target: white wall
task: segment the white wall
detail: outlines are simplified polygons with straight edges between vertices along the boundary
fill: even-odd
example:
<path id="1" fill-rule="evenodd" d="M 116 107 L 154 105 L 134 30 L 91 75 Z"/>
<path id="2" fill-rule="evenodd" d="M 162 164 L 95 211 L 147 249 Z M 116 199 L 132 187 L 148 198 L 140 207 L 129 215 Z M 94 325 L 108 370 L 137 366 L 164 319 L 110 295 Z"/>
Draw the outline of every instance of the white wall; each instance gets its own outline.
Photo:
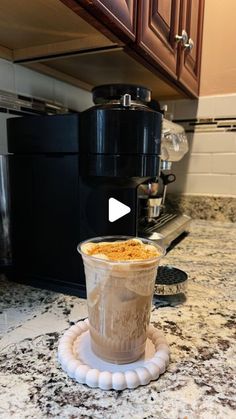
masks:
<path id="1" fill-rule="evenodd" d="M 48 76 L 43 75 L 39 73 L 26 68 L 20 65 L 14 64 L 6 60 L 0 59 L 0 90 L 21 94 L 25 96 L 33 97 L 48 100 L 54 103 L 58 103 L 74 110 L 81 111 L 93 105 L 91 93 Z M 6 118 L 14 116 L 0 112 L 0 154 L 5 154 L 7 150 L 6 143 Z"/>
<path id="2" fill-rule="evenodd" d="M 187 155 L 179 162 L 173 164 L 173 172 L 176 173 L 177 179 L 175 183 L 169 185 L 169 192 L 177 193 L 201 195 L 232 196 L 236 197 L 236 132 L 196 132 L 188 134 L 189 144 L 190 149 Z M 166 102 L 168 105 L 168 114 L 173 116 L 174 119 L 225 118 L 235 118 L 235 130 L 236 128 L 236 94 L 200 97 L 199 101 L 195 100 L 183 100 Z"/>
<path id="3" fill-rule="evenodd" d="M 236 92 L 236 56 L 235 51 L 236 45 L 235 28 L 236 6 L 235 0 L 228 0 L 224 1 L 220 0 L 206 0 L 205 2 L 203 35 L 201 67 L 200 90 L 200 95 L 207 95 L 224 94 Z"/>

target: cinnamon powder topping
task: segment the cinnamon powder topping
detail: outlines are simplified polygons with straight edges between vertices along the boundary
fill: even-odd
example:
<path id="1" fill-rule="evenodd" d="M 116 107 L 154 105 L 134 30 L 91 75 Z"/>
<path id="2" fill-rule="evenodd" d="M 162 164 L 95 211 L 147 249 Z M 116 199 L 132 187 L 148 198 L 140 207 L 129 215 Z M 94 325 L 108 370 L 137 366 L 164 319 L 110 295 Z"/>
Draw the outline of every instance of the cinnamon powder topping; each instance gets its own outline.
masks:
<path id="1" fill-rule="evenodd" d="M 123 241 L 111 242 L 91 243 L 90 241 L 90 247 L 82 250 L 89 255 L 93 255 L 98 257 L 104 255 L 107 259 L 117 261 L 139 260 L 150 259 L 159 256 L 158 251 L 155 246 L 151 245 L 145 245 L 141 240 L 137 239 L 129 239 L 131 240 Z"/>

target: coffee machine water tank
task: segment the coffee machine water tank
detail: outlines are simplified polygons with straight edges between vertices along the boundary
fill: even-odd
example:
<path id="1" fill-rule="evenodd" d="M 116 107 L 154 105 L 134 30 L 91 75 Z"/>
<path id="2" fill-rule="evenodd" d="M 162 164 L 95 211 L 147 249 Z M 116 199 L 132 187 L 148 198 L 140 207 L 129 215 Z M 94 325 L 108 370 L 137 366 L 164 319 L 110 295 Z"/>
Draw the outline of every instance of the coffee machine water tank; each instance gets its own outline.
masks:
<path id="1" fill-rule="evenodd" d="M 184 128 L 180 125 L 168 120 L 163 118 L 162 130 L 161 153 L 162 167 L 170 169 L 172 162 L 180 161 L 188 151 L 188 141 L 185 132 Z"/>

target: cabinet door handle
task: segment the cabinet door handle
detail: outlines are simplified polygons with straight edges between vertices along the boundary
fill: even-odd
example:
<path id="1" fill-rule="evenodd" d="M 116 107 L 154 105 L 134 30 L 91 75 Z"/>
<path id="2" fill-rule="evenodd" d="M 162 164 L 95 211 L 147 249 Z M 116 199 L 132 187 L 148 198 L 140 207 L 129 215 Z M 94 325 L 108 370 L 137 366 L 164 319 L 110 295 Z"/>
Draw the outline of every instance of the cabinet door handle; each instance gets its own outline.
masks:
<path id="1" fill-rule="evenodd" d="M 177 43 L 181 42 L 184 45 L 188 43 L 188 35 L 187 33 L 183 28 L 182 33 L 181 35 L 177 34 L 176 34 L 174 38 Z"/>
<path id="2" fill-rule="evenodd" d="M 184 43 L 184 48 L 189 50 L 190 51 L 193 49 L 194 45 L 194 43 L 192 39 L 190 37 L 188 41 L 189 42 Z"/>

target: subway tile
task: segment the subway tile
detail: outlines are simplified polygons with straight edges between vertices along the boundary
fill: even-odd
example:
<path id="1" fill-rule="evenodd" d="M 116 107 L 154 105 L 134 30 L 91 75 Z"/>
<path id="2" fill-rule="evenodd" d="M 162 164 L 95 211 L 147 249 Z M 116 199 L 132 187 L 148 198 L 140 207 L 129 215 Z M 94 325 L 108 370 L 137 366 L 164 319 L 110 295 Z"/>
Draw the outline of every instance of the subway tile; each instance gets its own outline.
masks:
<path id="1" fill-rule="evenodd" d="M 93 106 L 92 96 L 90 92 L 84 90 L 61 81 L 54 79 L 54 100 L 67 107 L 74 110 L 81 111 Z"/>
<path id="2" fill-rule="evenodd" d="M 212 169 L 212 164 L 211 162 L 212 158 L 211 154 L 197 154 L 193 155 L 192 153 L 189 158 L 187 170 L 188 173 L 211 173 Z"/>
<path id="3" fill-rule="evenodd" d="M 235 131 L 234 145 L 231 151 L 234 152 L 236 152 L 236 133 Z"/>
<path id="4" fill-rule="evenodd" d="M 186 158 L 172 164 L 172 169 L 174 173 L 219 173 L 232 174 L 236 173 L 236 153 L 228 154 L 223 153 L 223 154 L 217 153 L 219 154 L 205 154 L 196 153 L 190 154 L 186 156 Z"/>
<path id="5" fill-rule="evenodd" d="M 175 182 L 172 183 L 167 186 L 167 193 L 183 193 L 183 192 L 185 189 L 187 180 L 187 176 L 185 172 L 177 172 L 173 170 L 173 172 L 176 176 L 176 178 Z"/>
<path id="6" fill-rule="evenodd" d="M 174 112 L 174 119 L 194 119 L 197 117 L 198 101 L 196 100 L 187 99 L 185 100 L 177 100 L 175 101 Z"/>
<path id="7" fill-rule="evenodd" d="M 212 172 L 215 173 L 235 174 L 236 174 L 236 153 L 232 154 L 217 154 L 212 156 Z"/>
<path id="8" fill-rule="evenodd" d="M 193 100 L 189 99 L 172 101 L 161 102 L 161 104 L 167 104 L 168 108 L 168 112 L 172 112 L 175 119 L 186 119 L 205 118 L 214 117 L 215 113 L 214 102 L 214 97 L 210 96 L 201 97 L 197 100 Z"/>
<path id="9" fill-rule="evenodd" d="M 186 173 L 211 173 L 212 170 L 211 165 L 211 158 L 212 158 L 211 154 L 191 154 L 190 152 L 183 157 L 179 162 L 173 162 L 172 167 L 173 173 L 177 174 Z"/>
<path id="10" fill-rule="evenodd" d="M 230 184 L 231 190 L 231 194 L 236 196 L 236 175 L 232 175 L 231 177 Z"/>
<path id="11" fill-rule="evenodd" d="M 236 132 L 213 132 L 209 133 L 194 133 L 190 136 L 188 136 L 189 141 L 189 145 L 191 149 L 191 152 L 198 153 L 217 153 L 222 152 L 224 153 L 236 151 Z"/>
<path id="12" fill-rule="evenodd" d="M 213 95 L 214 101 L 214 107 L 215 117 L 235 117 L 236 115 L 236 94 L 228 94 L 230 95 L 214 96 Z"/>
<path id="13" fill-rule="evenodd" d="M 8 91 L 13 92 L 15 91 L 14 69 L 14 64 L 9 61 L 2 59 L 0 59 L 0 90 Z"/>
<path id="14" fill-rule="evenodd" d="M 167 192 L 176 193 L 198 194 L 227 195 L 231 194 L 231 175 L 205 174 L 188 174 L 182 173 L 177 176 L 176 182 L 168 186 Z"/>
<path id="15" fill-rule="evenodd" d="M 26 68 L 20 65 L 15 65 L 15 82 L 16 92 L 22 94 L 48 100 L 53 100 L 53 78 L 47 76 Z"/>
<path id="16" fill-rule="evenodd" d="M 191 155 L 192 154 L 188 153 L 180 160 L 172 163 L 172 171 L 175 173 L 187 173 L 188 171 L 189 161 L 191 157 Z"/>
<path id="17" fill-rule="evenodd" d="M 202 96 L 204 97 L 199 97 L 197 109 L 197 117 L 200 118 L 210 118 L 214 117 L 215 114 L 214 97 L 210 96 Z"/>
<path id="18" fill-rule="evenodd" d="M 169 101 L 161 102 L 163 104 L 165 103 L 173 114 L 175 119 L 182 119 L 205 118 L 236 117 L 236 94 L 226 94 L 228 95 L 202 96 L 197 100 L 186 99 L 182 100 Z"/>
<path id="19" fill-rule="evenodd" d="M 203 174 L 188 174 L 184 192 L 187 193 L 210 194 L 215 194 L 215 195 L 219 194 L 230 195 L 231 191 L 230 180 L 230 175 L 225 175 Z"/>
<path id="20" fill-rule="evenodd" d="M 171 172 L 175 174 L 176 175 L 180 175 L 184 173 L 187 173 L 187 166 L 181 161 L 177 162 L 172 163 Z"/>
<path id="21" fill-rule="evenodd" d="M 162 107 L 166 105 L 167 105 L 167 110 L 165 112 L 165 117 L 170 120 L 174 119 L 175 108 L 175 104 L 179 102 L 174 100 L 170 101 L 160 101 L 160 106 Z"/>

